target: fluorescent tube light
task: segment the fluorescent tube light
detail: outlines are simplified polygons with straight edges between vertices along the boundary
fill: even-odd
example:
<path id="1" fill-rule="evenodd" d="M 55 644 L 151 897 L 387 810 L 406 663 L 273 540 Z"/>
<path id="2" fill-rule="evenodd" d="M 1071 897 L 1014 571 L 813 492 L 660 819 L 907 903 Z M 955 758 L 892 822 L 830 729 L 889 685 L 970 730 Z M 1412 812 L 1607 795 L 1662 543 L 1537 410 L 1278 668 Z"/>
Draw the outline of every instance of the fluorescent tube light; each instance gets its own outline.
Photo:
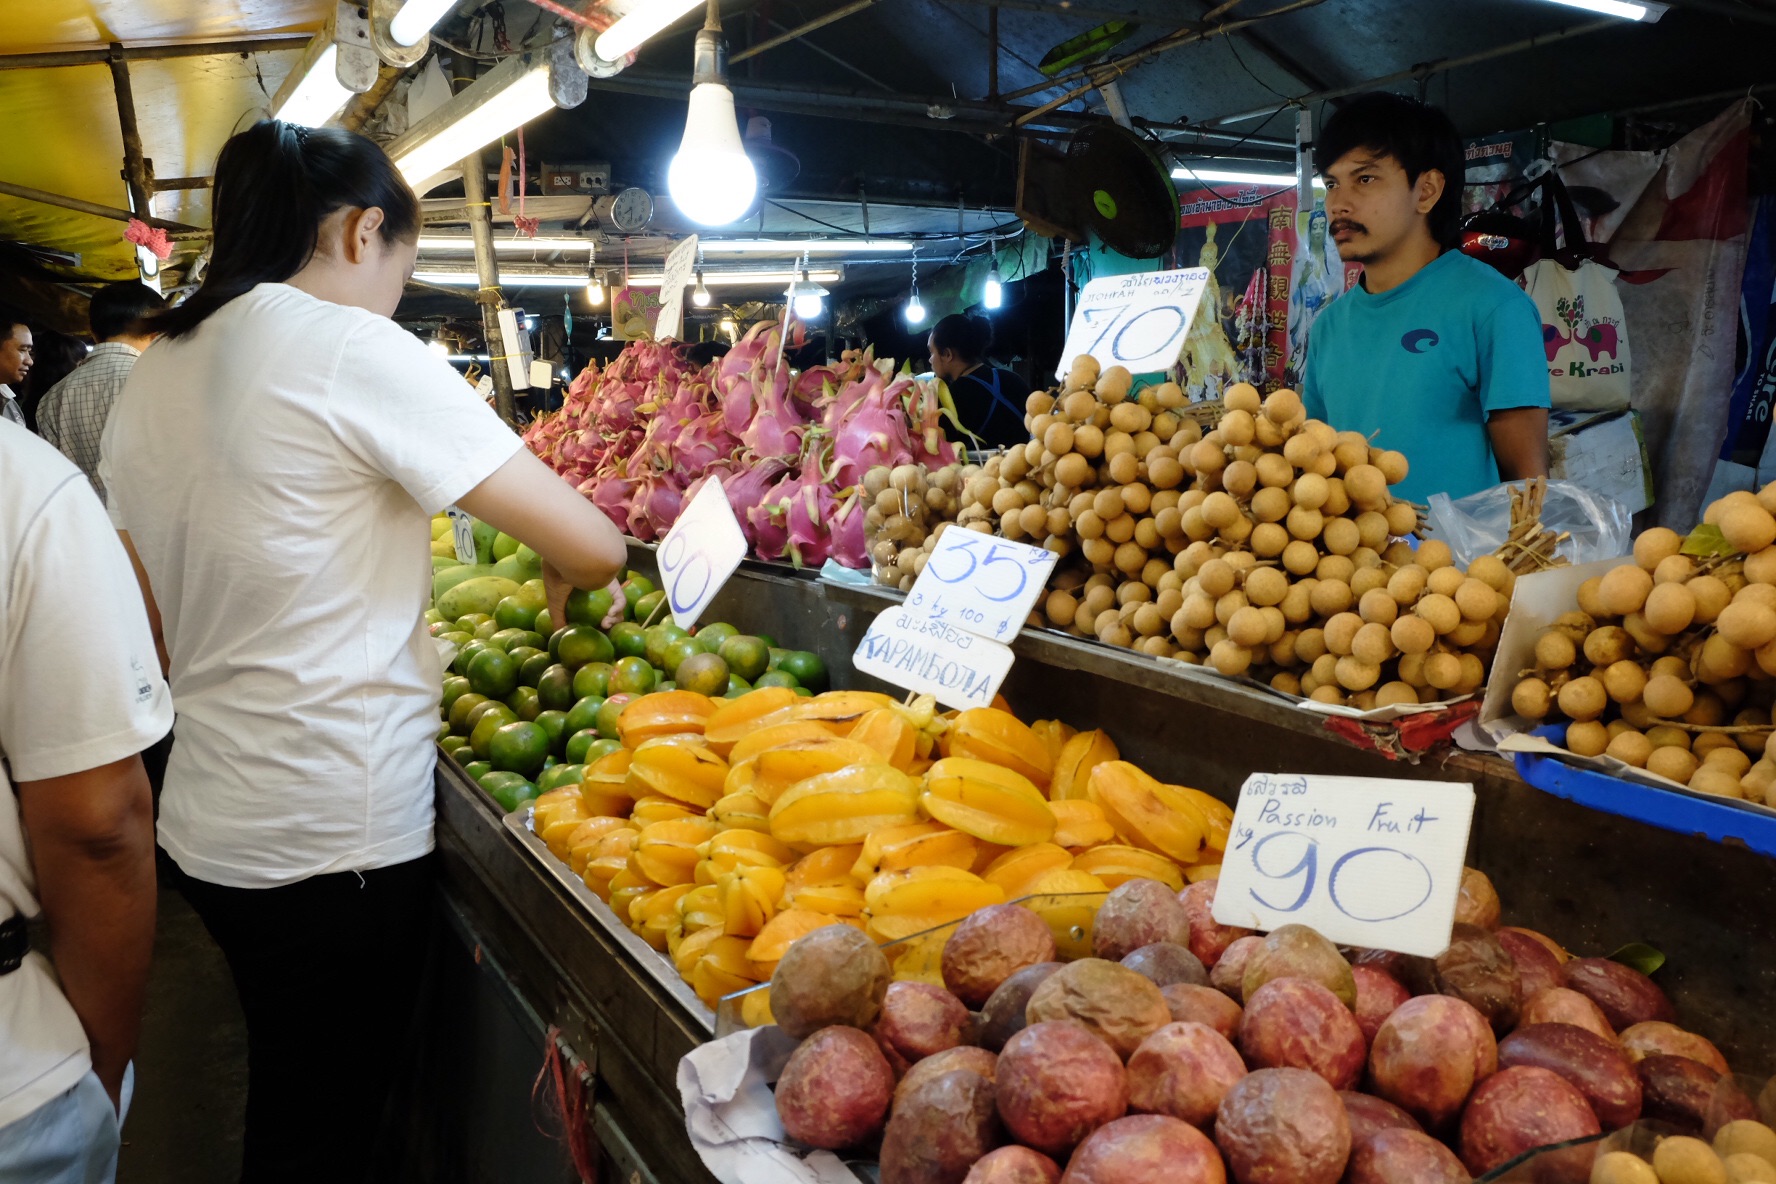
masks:
<path id="1" fill-rule="evenodd" d="M 594 50 L 598 57 L 609 62 L 617 62 L 677 20 L 702 5 L 703 0 L 641 0 L 640 4 L 599 34 L 594 44 Z"/>
<path id="2" fill-rule="evenodd" d="M 772 254 L 870 253 L 898 253 L 912 251 L 917 245 L 911 241 L 868 238 L 843 238 L 839 239 L 700 239 L 699 244 L 705 254 L 749 253 Z"/>
<path id="3" fill-rule="evenodd" d="M 1208 184 L 1216 183 L 1265 187 L 1274 187 L 1279 189 L 1294 188 L 1299 180 L 1295 174 L 1265 173 L 1209 168 L 1198 168 L 1179 166 L 1172 169 L 1172 179 Z M 1313 182 L 1315 188 L 1324 189 L 1323 183 L 1316 177 Z"/>
<path id="4" fill-rule="evenodd" d="M 306 52 L 295 68 L 301 74 L 293 87 L 288 79 L 279 91 L 272 114 L 279 121 L 309 127 L 320 127 L 339 114 L 355 93 L 338 81 L 338 46 L 332 41 L 330 29 L 316 36 L 327 39 L 324 47 L 311 59 Z"/>
<path id="5" fill-rule="evenodd" d="M 1642 3 L 1625 2 L 1621 0 L 1548 0 L 1553 3 L 1614 17 L 1647 23 L 1657 22 L 1668 10 L 1668 5 L 1650 2 Z"/>
<path id="6" fill-rule="evenodd" d="M 553 250 L 562 251 L 591 250 L 591 240 L 582 237 L 562 236 L 558 237 L 538 236 L 533 238 L 512 237 L 495 237 L 494 244 L 496 252 L 502 254 L 520 254 L 531 251 Z M 455 235 L 432 235 L 422 234 L 418 241 L 420 251 L 451 251 L 472 252 L 474 245 L 472 237 Z"/>
<path id="7" fill-rule="evenodd" d="M 461 161 L 469 154 L 552 108 L 547 55 L 512 55 L 422 120 L 389 146 L 389 154 L 409 183 L 418 183 Z"/>
<path id="8" fill-rule="evenodd" d="M 454 6 L 457 0 L 408 0 L 389 22 L 389 37 L 404 47 L 416 46 L 429 32 Z"/>
<path id="9" fill-rule="evenodd" d="M 704 282 L 708 287 L 782 285 L 804 278 L 819 282 L 841 282 L 844 274 L 840 269 L 812 270 L 804 276 L 800 271 L 709 271 L 704 273 Z M 587 276 L 583 273 L 551 272 L 518 272 L 502 268 L 499 281 L 503 287 L 548 287 L 571 288 L 587 286 Z M 472 271 L 421 269 L 414 271 L 412 279 L 437 285 L 472 287 L 478 285 L 478 276 Z M 662 273 L 635 273 L 628 277 L 627 286 L 642 288 L 662 286 L 665 278 Z"/>

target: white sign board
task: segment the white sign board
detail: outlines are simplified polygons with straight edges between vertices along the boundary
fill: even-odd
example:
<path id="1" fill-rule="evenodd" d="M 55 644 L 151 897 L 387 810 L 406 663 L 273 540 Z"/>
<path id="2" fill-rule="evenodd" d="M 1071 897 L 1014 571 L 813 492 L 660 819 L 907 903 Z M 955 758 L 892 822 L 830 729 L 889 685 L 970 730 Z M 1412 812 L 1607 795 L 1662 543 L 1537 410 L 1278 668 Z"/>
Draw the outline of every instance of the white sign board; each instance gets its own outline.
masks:
<path id="1" fill-rule="evenodd" d="M 1260 773 L 1250 776 L 1242 788 L 1223 861 L 1212 915 L 1218 923 L 1266 931 L 1293 923 L 1308 925 L 1334 943 L 1433 957 L 1449 945 L 1474 804 L 1472 785 L 1447 782 Z"/>
<path id="2" fill-rule="evenodd" d="M 1088 282 L 1078 298 L 1056 375 L 1064 380 L 1077 356 L 1090 354 L 1104 367 L 1121 364 L 1134 374 L 1167 370 L 1177 362 L 1210 277 L 1208 268 L 1100 277 Z"/>
<path id="3" fill-rule="evenodd" d="M 686 289 L 693 280 L 699 237 L 693 234 L 676 245 L 666 259 L 660 293 L 661 305 L 654 331 L 655 340 L 682 340 L 684 335 L 683 318 Z"/>
<path id="4" fill-rule="evenodd" d="M 473 564 L 477 562 L 477 550 L 473 535 L 473 519 L 469 514 L 451 504 L 445 511 L 451 523 L 456 554 L 460 563 Z"/>
<path id="5" fill-rule="evenodd" d="M 886 610 L 876 617 L 853 656 L 853 668 L 915 693 L 931 693 L 946 707 L 961 709 L 990 706 L 1014 659 L 1009 646 L 968 632 L 950 623 L 924 617 L 902 605 Z"/>
<path id="6" fill-rule="evenodd" d="M 676 623 L 682 628 L 690 629 L 729 579 L 747 552 L 747 544 L 719 478 L 712 475 L 684 508 L 659 548 L 656 556 L 666 598 Z"/>
<path id="7" fill-rule="evenodd" d="M 1059 556 L 1045 549 L 959 528 L 946 530 L 909 593 L 904 605 L 914 613 L 999 642 L 1010 642 L 1022 628 L 1037 598 L 1041 595 Z"/>

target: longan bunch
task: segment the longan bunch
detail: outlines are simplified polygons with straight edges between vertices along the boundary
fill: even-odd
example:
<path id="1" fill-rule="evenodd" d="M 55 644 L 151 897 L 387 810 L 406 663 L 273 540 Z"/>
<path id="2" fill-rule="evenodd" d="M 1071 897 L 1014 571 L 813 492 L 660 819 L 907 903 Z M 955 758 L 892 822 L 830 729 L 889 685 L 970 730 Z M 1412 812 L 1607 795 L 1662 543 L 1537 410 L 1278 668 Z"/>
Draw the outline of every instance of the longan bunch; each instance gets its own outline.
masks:
<path id="1" fill-rule="evenodd" d="M 1703 523 L 1717 528 L 1733 554 L 1700 558 L 1682 554 L 1683 536 L 1662 526 L 1644 532 L 1635 539 L 1633 560 L 1580 584 L 1577 610 L 1564 613 L 1536 639 L 1534 665 L 1513 688 L 1513 709 L 1528 720 L 1565 719 L 1565 747 L 1578 755 L 1612 757 L 1708 794 L 1776 804 L 1776 744 L 1771 741 L 1776 683 L 1776 483 L 1755 494 L 1741 490 L 1709 505 Z"/>
<path id="2" fill-rule="evenodd" d="M 876 583 L 907 590 L 922 571 L 945 525 L 955 520 L 962 508 L 962 494 L 967 481 L 978 474 L 980 466 L 953 464 L 929 473 L 916 463 L 896 466 L 875 466 L 864 475 L 863 495 L 870 500 L 865 517 L 865 530 Z"/>

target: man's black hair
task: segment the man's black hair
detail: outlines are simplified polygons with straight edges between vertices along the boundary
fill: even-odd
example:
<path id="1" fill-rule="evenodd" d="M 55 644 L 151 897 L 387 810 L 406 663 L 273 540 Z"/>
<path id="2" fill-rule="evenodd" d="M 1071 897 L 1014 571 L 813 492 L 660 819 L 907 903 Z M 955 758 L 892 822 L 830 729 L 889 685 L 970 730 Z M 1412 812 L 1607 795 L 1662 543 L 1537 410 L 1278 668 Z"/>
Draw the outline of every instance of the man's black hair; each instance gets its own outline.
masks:
<path id="1" fill-rule="evenodd" d="M 1461 140 L 1452 121 L 1441 109 L 1400 95 L 1372 92 L 1358 96 L 1336 110 L 1320 131 L 1314 147 L 1314 167 L 1322 175 L 1345 154 L 1359 149 L 1397 160 L 1414 186 L 1423 174 L 1435 170 L 1444 175 L 1444 192 L 1429 214 L 1429 228 L 1434 238 L 1446 248 L 1458 245 L 1465 163 Z"/>
<path id="2" fill-rule="evenodd" d="M 4 340 L 10 337 L 14 331 L 15 327 L 23 325 L 29 328 L 32 322 L 12 306 L 0 303 L 0 340 Z"/>
<path id="3" fill-rule="evenodd" d="M 143 331 L 147 318 L 165 308 L 165 299 L 143 283 L 135 281 L 121 281 L 103 286 L 92 297 L 89 309 L 89 321 L 95 340 L 101 342 L 126 334 L 137 334 Z"/>

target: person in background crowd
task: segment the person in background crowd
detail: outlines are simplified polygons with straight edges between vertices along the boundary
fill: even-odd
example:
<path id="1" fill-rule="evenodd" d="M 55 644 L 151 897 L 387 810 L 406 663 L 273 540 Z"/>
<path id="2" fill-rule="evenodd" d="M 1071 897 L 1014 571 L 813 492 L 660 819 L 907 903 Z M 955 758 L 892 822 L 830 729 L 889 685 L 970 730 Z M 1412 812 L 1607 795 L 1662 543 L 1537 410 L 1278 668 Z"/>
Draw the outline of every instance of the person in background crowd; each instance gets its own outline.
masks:
<path id="1" fill-rule="evenodd" d="M 1025 404 L 1030 392 L 1027 384 L 1012 371 L 992 364 L 986 359 L 994 335 L 988 318 L 953 314 L 940 319 L 930 332 L 927 343 L 932 372 L 947 384 L 962 426 L 981 440 L 984 447 L 1004 447 L 1028 442 L 1028 431 L 1024 424 Z"/>
<path id="2" fill-rule="evenodd" d="M 1403 451 L 1410 464 L 1409 478 L 1392 492 L 1420 504 L 1439 491 L 1457 499 L 1500 482 L 1548 474 L 1549 381 L 1537 308 L 1525 293 L 1496 270 L 1458 251 L 1464 159 L 1461 142 L 1450 119 L 1438 109 L 1398 95 L 1374 93 L 1352 99 L 1328 120 L 1315 141 L 1315 163 L 1325 185 L 1328 226 L 1343 261 L 1364 264 L 1363 280 L 1322 311 L 1312 325 L 1302 394 L 1309 415 L 1374 438 L 1379 447 Z"/>
<path id="3" fill-rule="evenodd" d="M 442 669 L 422 615 L 430 591 L 430 517 L 453 503 L 540 553 L 552 616 L 562 621 L 571 588 L 612 588 L 612 624 L 621 619 L 625 542 L 608 518 L 534 457 L 440 355 L 391 320 L 417 257 L 421 204 L 380 147 L 354 132 L 264 121 L 232 137 L 214 172 L 212 260 L 200 290 L 150 324 L 163 337 L 139 359 L 114 407 L 102 441 L 101 482 L 167 651 L 178 725 L 160 802 L 158 840 L 175 867 L 175 880 L 225 954 L 244 1010 L 250 1054 L 242 1184 L 349 1184 L 372 1177 L 386 1105 L 423 997 L 425 952 L 435 913 L 430 858 Z"/>
<path id="4" fill-rule="evenodd" d="M 0 423 L 0 631 L 0 879 L 0 1179 L 12 1184 L 108 1184 L 114 1177 L 152 947 L 156 907 L 153 825 L 148 783 L 138 754 L 170 729 L 173 714 L 141 596 L 123 548 L 78 470 L 43 441 L 10 422 Z M 26 922 L 40 916 L 48 923 L 46 949 L 30 953 Z M 80 637 L 81 660 L 67 660 L 68 638 Z"/>
<path id="5" fill-rule="evenodd" d="M 0 418 L 24 426 L 25 419 L 16 388 L 28 375 L 33 364 L 34 339 L 31 328 L 19 312 L 0 305 Z"/>
<path id="6" fill-rule="evenodd" d="M 135 363 L 156 335 L 146 326 L 148 316 L 164 308 L 164 298 L 141 282 L 126 281 L 106 285 L 93 295 L 89 308 L 89 321 L 94 339 L 99 343 L 71 372 L 47 389 L 36 409 L 36 430 L 81 469 L 103 501 L 106 493 L 98 475 L 100 440 L 113 403 Z M 39 369 L 46 362 L 40 356 Z"/>
<path id="7" fill-rule="evenodd" d="M 34 332 L 32 369 L 18 390 L 19 405 L 28 429 L 41 435 L 38 410 L 44 397 L 53 386 L 67 376 L 88 354 L 89 346 L 79 338 L 51 330 L 41 329 Z"/>

